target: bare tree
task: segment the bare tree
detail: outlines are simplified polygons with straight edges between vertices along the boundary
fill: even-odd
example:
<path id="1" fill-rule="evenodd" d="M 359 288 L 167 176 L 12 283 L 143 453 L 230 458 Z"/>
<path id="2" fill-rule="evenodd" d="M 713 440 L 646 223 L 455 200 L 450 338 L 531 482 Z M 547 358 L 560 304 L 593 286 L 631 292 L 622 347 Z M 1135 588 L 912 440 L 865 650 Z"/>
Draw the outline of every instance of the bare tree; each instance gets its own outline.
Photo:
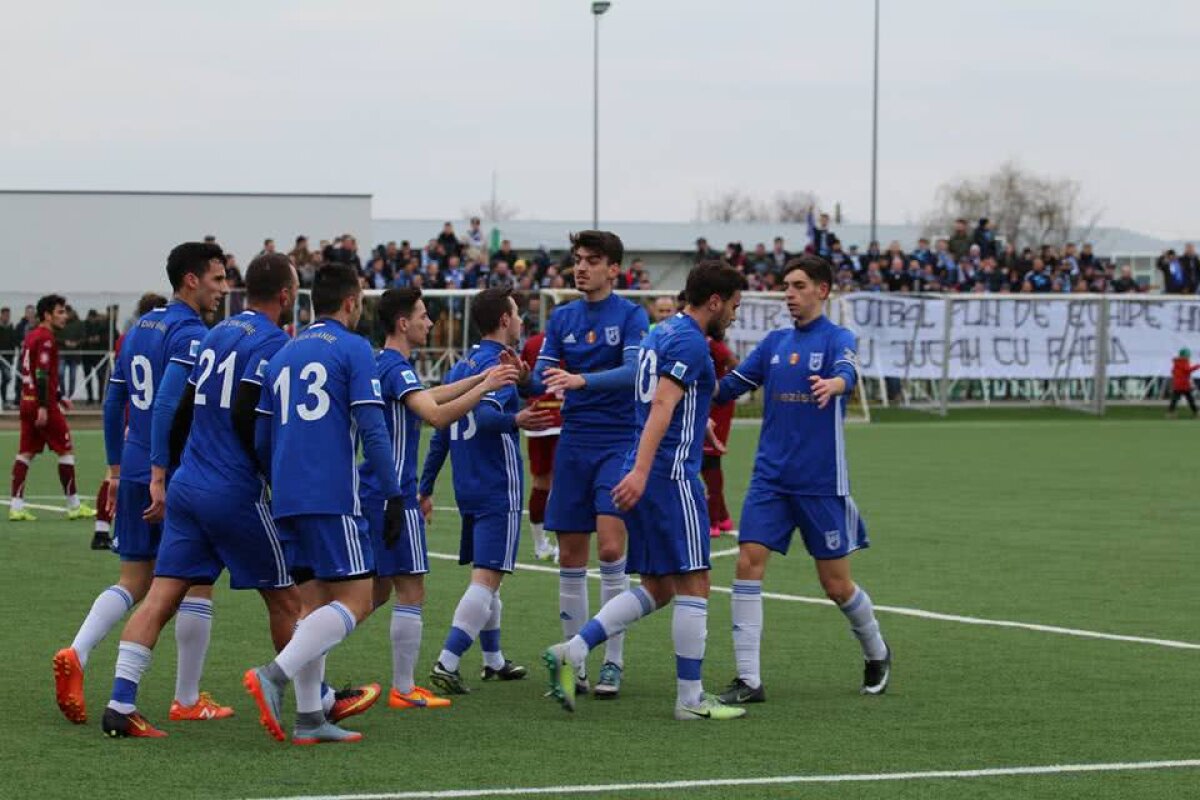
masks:
<path id="1" fill-rule="evenodd" d="M 936 208 L 925 218 L 925 234 L 932 236 L 947 235 L 956 219 L 962 218 L 972 222 L 984 217 L 989 219 L 997 236 L 1018 247 L 1046 244 L 1060 245 L 1068 241 L 1086 239 L 1100 219 L 1100 212 L 1088 208 L 1082 198 L 1082 188 L 1077 180 L 1036 175 L 1013 162 L 1006 162 L 990 174 L 941 184 L 936 195 Z"/>
<path id="2" fill-rule="evenodd" d="M 780 192 L 776 194 L 774 203 L 775 215 L 774 220 L 781 223 L 802 223 L 806 222 L 808 210 L 819 206 L 818 199 L 814 192 L 803 190 L 795 190 L 787 192 Z"/>
<path id="3" fill-rule="evenodd" d="M 507 221 L 515 218 L 519 212 L 518 208 L 493 197 L 489 200 L 481 201 L 475 209 L 467 208 L 463 210 L 463 218 L 478 216 L 484 221 L 492 222 Z"/>

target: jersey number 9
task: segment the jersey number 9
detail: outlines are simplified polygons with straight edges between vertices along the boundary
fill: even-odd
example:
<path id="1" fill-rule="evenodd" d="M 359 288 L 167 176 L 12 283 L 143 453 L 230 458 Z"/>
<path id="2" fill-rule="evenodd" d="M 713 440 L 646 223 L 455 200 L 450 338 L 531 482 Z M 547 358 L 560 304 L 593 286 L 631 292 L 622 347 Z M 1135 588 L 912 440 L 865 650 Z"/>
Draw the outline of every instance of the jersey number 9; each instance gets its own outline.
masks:
<path id="1" fill-rule="evenodd" d="M 295 404 L 295 412 L 301 420 L 308 422 L 319 420 L 328 413 L 330 406 L 330 398 L 324 387 L 328 378 L 325 366 L 319 362 L 310 362 L 298 371 L 298 380 L 305 388 L 304 402 Z M 276 397 L 281 426 L 288 424 L 291 406 L 291 366 L 284 366 L 273 384 L 273 390 Z"/>
<path id="2" fill-rule="evenodd" d="M 151 362 L 145 356 L 137 355 L 131 359 L 129 377 L 133 390 L 130 394 L 130 402 L 138 409 L 143 411 L 151 409 L 154 397 L 154 386 Z"/>

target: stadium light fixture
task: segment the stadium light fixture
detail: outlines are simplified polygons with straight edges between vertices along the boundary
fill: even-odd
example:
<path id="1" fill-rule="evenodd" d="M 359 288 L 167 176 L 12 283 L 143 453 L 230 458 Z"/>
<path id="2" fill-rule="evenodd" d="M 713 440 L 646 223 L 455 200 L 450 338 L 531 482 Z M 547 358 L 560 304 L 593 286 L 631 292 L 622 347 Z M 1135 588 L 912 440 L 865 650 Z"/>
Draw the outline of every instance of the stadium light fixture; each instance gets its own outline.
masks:
<path id="1" fill-rule="evenodd" d="M 598 97 L 599 87 L 599 18 L 610 9 L 612 3 L 607 0 L 595 0 L 590 7 L 594 18 L 594 34 L 593 93 L 593 181 L 592 226 L 596 230 L 599 226 L 598 218 L 599 130 L 599 101 Z"/>

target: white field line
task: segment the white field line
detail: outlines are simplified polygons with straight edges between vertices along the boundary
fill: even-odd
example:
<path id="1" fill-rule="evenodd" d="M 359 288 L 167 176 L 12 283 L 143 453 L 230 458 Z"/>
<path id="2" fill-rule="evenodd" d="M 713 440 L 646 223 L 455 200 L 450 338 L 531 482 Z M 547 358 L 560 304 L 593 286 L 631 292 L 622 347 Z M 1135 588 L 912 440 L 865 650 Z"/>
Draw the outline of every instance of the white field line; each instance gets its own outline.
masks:
<path id="1" fill-rule="evenodd" d="M 1075 637 L 1149 645 L 1176 649 L 1200 651 L 1200 643 L 1147 637 L 1134 636 L 1022 622 L 981 618 L 927 611 L 920 609 L 876 604 L 875 611 L 924 619 L 973 625 L 1020 629 Z M 762 596 L 769 599 L 817 605 L 834 605 L 827 598 L 811 597 L 763 591 Z M 516 566 L 521 570 L 554 574 L 559 572 L 557 567 L 518 562 Z M 430 552 L 428 557 L 457 562 L 457 555 Z M 723 594 L 732 594 L 732 588 L 713 585 L 710 591 Z M 595 579 L 599 577 L 598 570 L 590 570 L 588 574 Z"/>
<path id="2" fill-rule="evenodd" d="M 595 794 L 718 788 L 811 784 L 869 783 L 1055 775 L 1200 768 L 1200 759 L 1187 760 L 1078 764 L 884 773 L 861 773 L 818 775 L 791 775 L 768 777 L 570 785 L 531 787 L 513 787 L 334 795 L 280 796 L 271 800 L 447 800 L 452 798 L 507 797 L 572 794 Z"/>
<path id="3" fill-rule="evenodd" d="M 924 619 L 973 625 L 1018 629 L 1084 638 L 1149 645 L 1175 649 L 1200 651 L 1200 643 L 1110 633 L 1006 620 L 998 620 L 935 612 L 912 608 L 876 604 L 875 611 Z M 769 599 L 819 605 L 833 605 L 828 599 L 763 591 L 762 596 Z M 558 574 L 558 568 L 543 565 L 518 562 L 516 566 L 523 570 L 553 574 Z M 65 507 L 26 503 L 26 507 L 34 509 L 65 512 Z M 457 562 L 458 555 L 429 552 L 428 557 Z M 732 555 L 737 552 L 737 548 L 731 548 L 712 554 L 718 556 Z M 731 594 L 731 588 L 715 586 L 710 591 L 725 594 Z M 599 578 L 599 570 L 589 570 L 589 576 Z M 11 505 L 10 499 L 0 499 L 0 504 Z"/>

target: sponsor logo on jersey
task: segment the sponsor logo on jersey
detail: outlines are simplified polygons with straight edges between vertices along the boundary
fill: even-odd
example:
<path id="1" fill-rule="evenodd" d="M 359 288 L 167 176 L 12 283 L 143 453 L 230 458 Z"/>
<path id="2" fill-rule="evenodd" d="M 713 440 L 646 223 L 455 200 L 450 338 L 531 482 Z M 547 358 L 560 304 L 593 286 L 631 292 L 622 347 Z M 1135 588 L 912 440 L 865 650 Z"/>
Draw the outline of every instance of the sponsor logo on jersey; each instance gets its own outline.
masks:
<path id="1" fill-rule="evenodd" d="M 811 370 L 816 371 L 821 369 L 823 364 L 823 352 L 810 352 L 808 362 L 808 368 Z"/>
<path id="2" fill-rule="evenodd" d="M 678 380 L 682 380 L 686 374 L 687 370 L 686 364 L 677 361 L 671 368 L 670 375 Z"/>
<path id="3" fill-rule="evenodd" d="M 605 335 L 606 343 L 611 346 L 619 345 L 620 339 L 620 330 L 618 326 L 607 326 L 605 329 Z"/>
<path id="4" fill-rule="evenodd" d="M 403 379 L 406 384 L 414 384 L 418 383 L 418 378 L 412 370 L 404 370 L 401 374 Z"/>

